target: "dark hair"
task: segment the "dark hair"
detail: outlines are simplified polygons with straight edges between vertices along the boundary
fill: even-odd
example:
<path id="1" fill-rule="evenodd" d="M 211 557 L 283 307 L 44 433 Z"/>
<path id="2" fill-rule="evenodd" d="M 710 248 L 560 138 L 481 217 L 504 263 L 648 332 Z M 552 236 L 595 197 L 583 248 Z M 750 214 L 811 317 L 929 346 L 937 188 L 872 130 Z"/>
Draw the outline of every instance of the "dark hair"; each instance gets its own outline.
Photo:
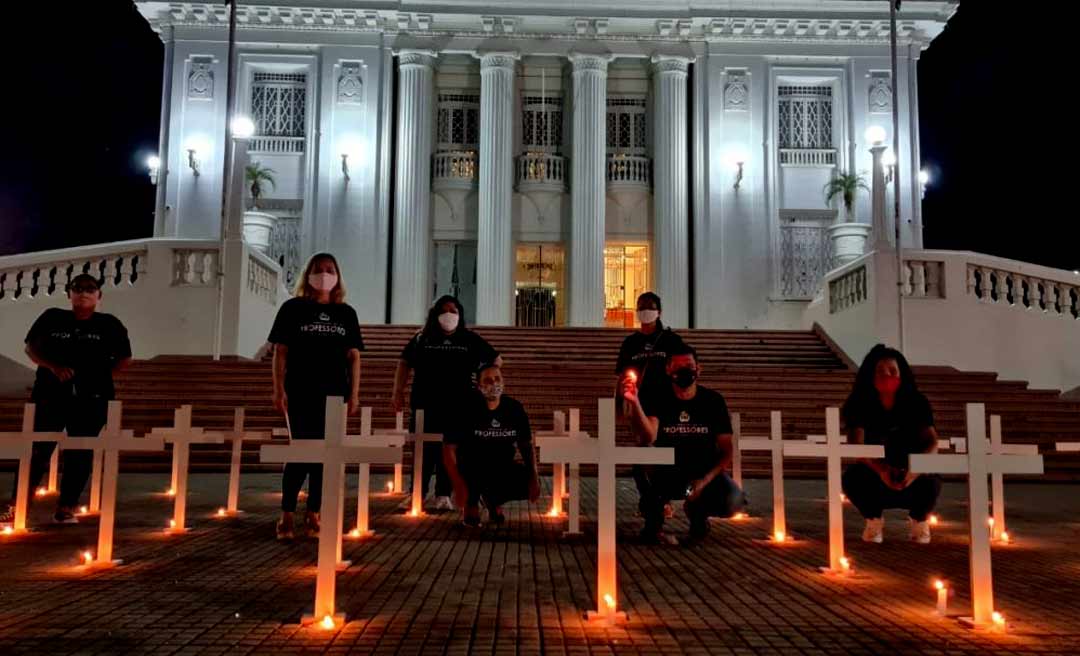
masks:
<path id="1" fill-rule="evenodd" d="M 896 397 L 897 406 L 902 405 L 919 396 L 913 372 L 908 362 L 900 351 L 877 343 L 865 357 L 859 368 L 851 391 L 843 407 L 842 414 L 846 423 L 850 424 L 851 420 L 867 408 L 879 403 L 879 396 L 874 384 L 876 367 L 881 360 L 894 359 L 897 363 L 901 380 Z"/>
<path id="2" fill-rule="evenodd" d="M 92 282 L 99 292 L 101 292 L 101 280 L 89 273 L 79 273 L 71 278 L 65 288 L 65 292 L 70 293 L 71 287 L 81 282 Z"/>
<path id="3" fill-rule="evenodd" d="M 485 371 L 489 369 L 496 368 L 501 370 L 501 367 L 494 361 L 489 362 L 482 362 L 476 367 L 475 372 L 475 376 L 477 383 Z"/>
<path id="4" fill-rule="evenodd" d="M 661 299 L 655 292 L 648 291 L 641 294 L 637 299 L 637 305 L 640 305 L 644 301 L 652 301 L 655 303 L 657 311 L 662 311 L 662 304 Z"/>
<path id="5" fill-rule="evenodd" d="M 444 295 L 437 300 L 430 308 L 422 331 L 424 335 L 430 338 L 435 338 L 443 333 L 438 321 L 441 306 L 448 302 L 453 304 L 456 307 L 459 317 L 458 325 L 455 332 L 459 332 L 467 330 L 465 318 L 464 308 L 460 301 L 455 297 L 451 295 Z"/>
<path id="6" fill-rule="evenodd" d="M 667 361 L 669 364 L 674 357 L 689 355 L 694 357 L 696 363 L 698 359 L 697 349 L 685 342 L 680 342 L 667 351 Z"/>

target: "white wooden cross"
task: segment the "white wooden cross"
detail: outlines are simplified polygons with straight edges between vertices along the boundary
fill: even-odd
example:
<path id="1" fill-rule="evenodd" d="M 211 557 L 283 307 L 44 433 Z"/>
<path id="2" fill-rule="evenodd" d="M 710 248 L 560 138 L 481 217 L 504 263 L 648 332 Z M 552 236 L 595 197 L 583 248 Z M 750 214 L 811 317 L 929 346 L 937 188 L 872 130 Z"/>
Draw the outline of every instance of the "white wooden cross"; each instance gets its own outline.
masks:
<path id="1" fill-rule="evenodd" d="M 442 443 L 444 434 L 438 433 L 424 433 L 424 409 L 417 409 L 415 416 L 415 432 L 407 434 L 407 441 L 413 442 L 412 494 L 410 515 L 417 518 L 423 514 L 423 457 L 424 445 L 429 442 L 435 442 Z"/>
<path id="2" fill-rule="evenodd" d="M 1003 473 L 995 470 L 991 475 L 991 484 L 992 522 L 991 529 L 993 541 L 1008 542 L 1009 538 L 1006 530 Z M 1038 455 L 1038 444 L 1002 444 L 1002 425 L 1000 415 L 990 415 L 990 455 Z"/>
<path id="3" fill-rule="evenodd" d="M 361 411 L 361 434 L 357 436 L 347 436 L 344 442 L 345 446 L 356 447 L 390 447 L 397 448 L 399 454 L 408 433 L 396 430 L 377 433 L 372 433 L 372 407 L 363 407 Z M 362 538 L 374 535 L 374 531 L 370 529 L 370 462 L 358 462 L 358 495 L 356 527 L 348 534 L 354 538 Z M 401 464 L 400 456 L 394 464 L 400 468 Z"/>
<path id="4" fill-rule="evenodd" d="M 112 558 L 118 476 L 119 452 L 148 451 L 164 451 L 164 441 L 159 437 L 135 438 L 131 430 L 121 430 L 122 406 L 121 401 L 109 401 L 107 422 L 97 438 L 79 438 L 65 437 L 60 443 L 60 448 L 65 449 L 86 450 L 100 446 L 103 453 L 103 466 L 98 545 L 96 554 L 83 563 L 89 567 L 106 567 L 122 563 Z"/>
<path id="5" fill-rule="evenodd" d="M 218 516 L 235 516 L 242 512 L 238 507 L 238 503 L 240 483 L 240 473 L 243 441 L 247 440 L 254 442 L 267 442 L 273 438 L 270 431 L 244 431 L 246 409 L 241 407 L 234 408 L 234 421 L 232 430 L 222 433 L 223 438 L 231 442 L 231 456 L 226 508 L 218 511 Z"/>
<path id="6" fill-rule="evenodd" d="M 59 465 L 59 448 L 54 448 L 50 458 L 49 468 L 46 488 L 45 493 L 49 495 L 53 495 L 58 493 Z"/>
<path id="7" fill-rule="evenodd" d="M 64 438 L 64 432 L 34 432 L 34 426 L 36 406 L 32 403 L 25 403 L 24 408 L 22 431 L 0 433 L 0 459 L 17 459 L 19 463 L 17 474 L 17 481 L 14 518 L 10 533 L 21 533 L 27 531 L 27 518 L 30 495 L 34 492 L 30 490 L 30 467 L 34 441 L 54 441 L 58 442 Z M 60 451 L 58 446 L 54 451 L 54 455 Z"/>
<path id="8" fill-rule="evenodd" d="M 841 459 L 846 458 L 883 458 L 885 454 L 883 445 L 843 444 L 841 441 L 839 408 L 829 407 L 826 411 L 826 431 L 827 439 L 825 444 L 791 441 L 785 443 L 783 450 L 784 455 L 797 457 L 826 458 L 827 468 L 827 489 L 829 528 L 829 565 L 827 571 L 838 574 L 848 573 L 849 568 L 845 566 L 843 510 L 841 479 Z"/>
<path id="9" fill-rule="evenodd" d="M 404 492 L 403 483 L 403 463 L 394 463 L 394 469 L 393 478 L 389 492 L 393 494 L 400 494 Z M 396 434 L 407 435 L 408 433 L 404 425 L 404 415 L 403 411 L 397 411 L 395 418 L 395 428 L 392 432 Z"/>
<path id="10" fill-rule="evenodd" d="M 262 462 L 323 464 L 322 495 L 323 499 L 322 514 L 323 521 L 320 529 L 315 599 L 312 615 L 303 617 L 305 623 L 318 622 L 327 629 L 343 626 L 344 614 L 335 612 L 336 572 L 351 564 L 341 558 L 344 501 L 345 463 L 390 463 L 401 460 L 402 448 L 349 446 L 345 441 L 347 414 L 344 398 L 338 397 L 326 397 L 325 439 L 296 440 L 287 445 L 263 445 L 259 451 Z"/>
<path id="11" fill-rule="evenodd" d="M 1055 450 L 1059 452 L 1080 452 L 1080 442 L 1056 442 L 1055 445 Z"/>
<path id="12" fill-rule="evenodd" d="M 914 454 L 910 456 L 910 470 L 917 473 L 962 474 L 968 475 L 969 500 L 968 510 L 970 541 L 969 557 L 973 616 L 967 622 L 977 626 L 992 626 L 994 613 L 991 561 L 990 536 L 987 530 L 988 516 L 988 495 L 987 474 L 992 473 L 1010 473 L 1043 474 L 1043 460 L 1041 455 L 990 455 L 986 437 L 985 404 L 966 404 L 968 454 Z"/>
<path id="13" fill-rule="evenodd" d="M 174 411 L 174 426 L 169 428 L 154 428 L 149 435 L 153 437 L 162 437 L 165 442 L 172 444 L 172 486 L 169 491 L 170 496 L 174 496 L 174 513 L 168 531 L 174 533 L 182 533 L 186 531 L 186 508 L 190 451 L 190 445 L 194 443 L 207 443 L 222 444 L 225 437 L 222 433 L 205 431 L 199 427 L 192 427 L 192 405 L 184 405 Z"/>
<path id="14" fill-rule="evenodd" d="M 577 435 L 549 440 L 540 447 L 540 462 L 563 462 L 572 464 L 595 463 L 598 468 L 597 508 L 598 564 L 597 610 L 588 612 L 588 618 L 610 623 L 625 619 L 625 614 L 617 610 L 616 508 L 616 464 L 669 465 L 674 464 L 674 450 L 670 448 L 638 447 L 618 447 L 615 442 L 615 399 L 599 399 L 598 440 Z"/>
<path id="15" fill-rule="evenodd" d="M 740 438 L 738 448 L 742 451 L 771 451 L 772 471 L 773 507 L 773 532 L 771 537 L 774 541 L 781 542 L 787 540 L 784 492 L 783 467 L 784 442 L 782 438 L 782 416 L 780 411 L 770 411 L 770 438 L 748 438 L 744 436 Z"/>
<path id="16" fill-rule="evenodd" d="M 553 506 L 548 516 L 557 517 L 561 515 L 563 497 L 569 494 L 567 511 L 568 521 L 568 529 L 563 533 L 564 537 L 581 535 L 580 524 L 580 464 L 575 462 L 569 463 L 569 479 L 565 473 L 567 462 L 554 463 L 553 490 Z M 544 444 L 558 444 L 557 440 L 562 440 L 570 437 L 589 438 L 588 433 L 580 431 L 580 410 L 573 407 L 570 411 L 569 431 L 566 430 L 566 415 L 559 410 L 554 413 L 554 431 L 537 431 L 536 436 L 537 447 L 542 449 Z"/>

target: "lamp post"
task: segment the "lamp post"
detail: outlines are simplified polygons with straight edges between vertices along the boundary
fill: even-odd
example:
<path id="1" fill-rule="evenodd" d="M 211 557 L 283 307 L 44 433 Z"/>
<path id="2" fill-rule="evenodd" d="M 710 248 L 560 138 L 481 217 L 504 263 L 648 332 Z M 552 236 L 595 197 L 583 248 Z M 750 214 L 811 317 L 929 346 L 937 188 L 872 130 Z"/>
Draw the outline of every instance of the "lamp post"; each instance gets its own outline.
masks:
<path id="1" fill-rule="evenodd" d="M 884 143 L 886 136 L 884 128 L 877 126 L 870 126 L 865 133 L 865 139 L 871 144 L 870 151 L 873 157 L 871 190 L 872 194 L 872 222 L 874 231 L 875 249 L 879 251 L 887 246 L 885 218 L 886 197 L 883 158 L 886 147 Z"/>

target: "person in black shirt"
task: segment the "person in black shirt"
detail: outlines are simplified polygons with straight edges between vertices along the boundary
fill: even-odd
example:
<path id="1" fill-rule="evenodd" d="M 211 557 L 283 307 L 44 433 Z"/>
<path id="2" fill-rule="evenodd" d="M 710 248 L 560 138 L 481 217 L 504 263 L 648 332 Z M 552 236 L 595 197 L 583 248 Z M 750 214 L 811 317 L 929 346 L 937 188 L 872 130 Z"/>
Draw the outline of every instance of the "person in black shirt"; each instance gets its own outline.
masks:
<path id="1" fill-rule="evenodd" d="M 466 326 L 463 305 L 454 296 L 443 296 L 430 308 L 425 325 L 404 347 L 394 377 L 392 400 L 394 411 L 400 411 L 404 404 L 404 391 L 410 370 L 414 372 L 410 404 L 411 413 L 410 430 L 415 430 L 416 410 L 425 409 L 425 433 L 445 433 L 450 421 L 475 391 L 474 377 L 477 367 L 484 362 L 502 365 L 502 359 L 489 343 Z M 450 497 L 452 485 L 445 468 L 441 444 L 425 443 L 422 477 L 423 497 L 428 495 L 430 477 L 435 474 L 436 510 L 452 510 Z"/>
<path id="2" fill-rule="evenodd" d="M 929 401 L 917 389 L 911 368 L 901 352 L 878 344 L 869 352 L 859 369 L 853 389 L 843 408 L 843 412 L 850 443 L 884 445 L 885 459 L 864 459 L 848 467 L 842 478 L 843 491 L 867 521 L 862 540 L 878 543 L 883 542 L 883 509 L 896 508 L 909 510 L 911 539 L 922 544 L 930 543 L 929 513 L 933 510 L 942 487 L 939 476 L 912 473 L 909 468 L 909 455 L 913 453 L 932 453 L 936 451 L 938 438 Z"/>
<path id="3" fill-rule="evenodd" d="M 620 398 L 622 388 L 628 378 L 636 382 L 639 396 L 645 403 L 652 395 L 668 393 L 670 387 L 670 381 L 665 370 L 668 353 L 683 347 L 683 340 L 674 332 L 662 324 L 662 303 L 660 297 L 652 292 L 645 292 L 638 297 L 636 305 L 640 329 L 625 338 L 621 346 L 616 364 L 616 398 Z M 639 493 L 639 511 L 644 513 L 645 467 L 638 465 L 632 465 L 633 477 Z M 625 400 L 618 406 L 623 416 L 630 418 L 630 404 Z M 672 509 L 669 503 L 665 507 L 665 516 L 671 516 Z"/>
<path id="4" fill-rule="evenodd" d="M 477 370 L 478 390 L 462 410 L 457 426 L 447 431 L 443 448 L 446 467 L 454 487 L 456 502 L 463 507 L 463 522 L 468 526 L 478 526 L 480 522 L 479 503 L 482 499 L 489 512 L 489 521 L 497 525 L 506 522 L 500 506 L 509 501 L 527 499 L 534 503 L 539 497 L 540 489 L 529 421 L 523 406 L 516 400 L 503 394 L 504 384 L 501 368 L 494 364 L 482 364 Z M 521 453 L 522 463 L 515 462 L 515 451 Z"/>
<path id="5" fill-rule="evenodd" d="M 132 353 L 126 329 L 115 316 L 95 311 L 102 298 L 99 279 L 85 272 L 72 278 L 66 290 L 72 309 L 49 308 L 35 321 L 26 337 L 26 353 L 38 367 L 31 398 L 37 406 L 34 430 L 48 432 L 66 431 L 69 436 L 96 437 L 107 421 L 107 402 L 115 397 L 113 376 L 130 363 Z M 66 449 L 63 453 L 63 473 L 54 521 L 61 523 L 76 523 L 74 512 L 92 469 L 92 451 Z M 56 442 L 34 442 L 32 453 L 29 491 L 35 491 L 48 467 Z M 0 523 L 9 523 L 14 519 L 10 506 L 0 512 Z M 12 506 L 18 491 L 12 493 Z"/>
<path id="6" fill-rule="evenodd" d="M 274 345 L 273 368 L 273 400 L 275 408 L 285 414 L 290 427 L 290 439 L 325 439 L 325 401 L 329 395 L 347 399 L 349 414 L 354 414 L 359 406 L 360 353 L 364 347 L 357 315 L 353 308 L 345 303 L 345 289 L 336 259 L 328 253 L 318 253 L 311 258 L 297 284 L 294 297 L 283 304 L 277 314 L 268 339 Z M 318 534 L 322 487 L 322 464 L 286 463 L 283 469 L 281 519 L 277 525 L 277 539 L 291 539 L 294 534 L 294 517 L 298 496 L 306 478 L 310 481 L 304 525 L 309 536 Z"/>
<path id="7" fill-rule="evenodd" d="M 732 451 L 732 429 L 727 407 L 722 395 L 696 383 L 701 371 L 696 352 L 691 346 L 684 344 L 668 353 L 665 370 L 670 382 L 667 392 L 656 394 L 643 401 L 632 381 L 626 380 L 622 394 L 630 406 L 630 417 L 635 430 L 644 445 L 674 448 L 674 466 L 652 466 L 645 469 L 643 504 L 645 526 L 641 537 L 647 541 L 660 543 L 669 541 L 663 532 L 664 506 L 670 500 L 685 499 L 684 509 L 690 522 L 689 536 L 681 542 L 688 547 L 704 539 L 708 532 L 708 517 L 730 517 L 746 505 L 745 494 L 724 471 L 730 466 Z"/>

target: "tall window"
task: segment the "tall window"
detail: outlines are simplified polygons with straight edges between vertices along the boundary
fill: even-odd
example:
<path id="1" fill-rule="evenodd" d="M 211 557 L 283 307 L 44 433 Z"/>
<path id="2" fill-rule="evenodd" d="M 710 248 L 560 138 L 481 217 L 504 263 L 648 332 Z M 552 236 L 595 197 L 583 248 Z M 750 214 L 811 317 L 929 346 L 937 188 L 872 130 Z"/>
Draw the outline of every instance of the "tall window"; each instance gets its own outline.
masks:
<path id="1" fill-rule="evenodd" d="M 276 137 L 303 137 L 305 132 L 306 98 L 306 75 L 302 73 L 278 73 L 256 72 L 253 79 L 251 104 L 252 110 L 252 118 L 255 123 L 257 136 Z"/>
<path id="2" fill-rule="evenodd" d="M 479 145 L 480 119 L 480 95 L 467 93 L 439 93 L 438 98 L 437 127 L 437 151 L 466 151 L 477 150 Z"/>
<path id="3" fill-rule="evenodd" d="M 607 101 L 606 132 L 607 151 L 609 155 L 646 155 L 647 149 L 646 102 L 645 98 L 636 97 L 609 97 Z"/>
<path id="4" fill-rule="evenodd" d="M 549 96 L 534 95 L 528 95 L 523 98 L 522 125 L 522 132 L 523 150 L 530 152 L 560 153 L 563 141 L 562 129 L 563 119 L 562 98 Z"/>
<path id="5" fill-rule="evenodd" d="M 779 87 L 779 148 L 784 149 L 834 149 L 833 136 L 833 98 L 831 86 L 818 86 L 786 85 Z"/>

